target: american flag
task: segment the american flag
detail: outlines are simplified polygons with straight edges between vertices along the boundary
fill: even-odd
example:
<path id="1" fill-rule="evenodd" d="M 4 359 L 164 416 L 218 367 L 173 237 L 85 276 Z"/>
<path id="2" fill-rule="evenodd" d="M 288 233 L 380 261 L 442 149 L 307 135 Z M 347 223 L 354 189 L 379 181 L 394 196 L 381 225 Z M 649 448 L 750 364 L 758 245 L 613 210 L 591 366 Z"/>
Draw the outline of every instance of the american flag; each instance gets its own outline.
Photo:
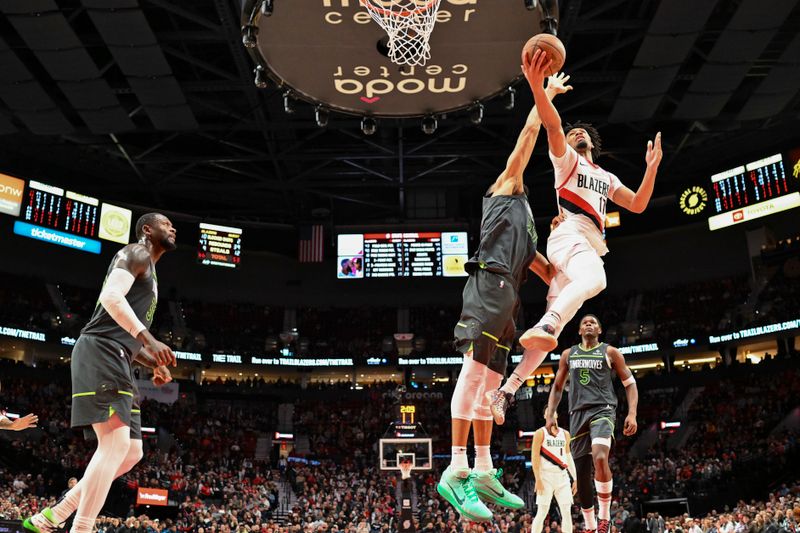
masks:
<path id="1" fill-rule="evenodd" d="M 298 249 L 298 258 L 301 263 L 323 262 L 324 232 L 323 225 L 318 224 L 308 226 L 301 226 L 299 230 Z"/>

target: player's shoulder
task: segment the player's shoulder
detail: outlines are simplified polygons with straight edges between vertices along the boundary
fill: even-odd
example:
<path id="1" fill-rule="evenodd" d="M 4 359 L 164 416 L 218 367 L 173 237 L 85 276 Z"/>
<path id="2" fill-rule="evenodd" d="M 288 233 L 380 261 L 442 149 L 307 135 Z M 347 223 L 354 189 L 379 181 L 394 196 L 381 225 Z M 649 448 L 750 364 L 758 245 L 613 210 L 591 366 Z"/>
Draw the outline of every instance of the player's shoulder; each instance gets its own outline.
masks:
<path id="1" fill-rule="evenodd" d="M 139 243 L 131 243 L 120 249 L 115 256 L 115 261 L 123 261 L 130 266 L 138 266 L 149 265 L 151 259 L 150 252 L 147 247 Z"/>

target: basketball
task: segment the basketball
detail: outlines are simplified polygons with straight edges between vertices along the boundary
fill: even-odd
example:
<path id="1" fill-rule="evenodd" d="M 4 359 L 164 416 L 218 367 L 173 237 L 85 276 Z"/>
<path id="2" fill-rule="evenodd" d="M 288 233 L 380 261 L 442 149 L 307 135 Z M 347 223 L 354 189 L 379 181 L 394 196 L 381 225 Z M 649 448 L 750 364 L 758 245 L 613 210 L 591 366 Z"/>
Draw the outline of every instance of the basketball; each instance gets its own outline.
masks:
<path id="1" fill-rule="evenodd" d="M 525 62 L 525 57 L 531 58 L 537 48 L 543 50 L 547 55 L 547 59 L 552 59 L 553 63 L 547 72 L 547 76 L 552 76 L 559 72 L 563 67 L 566 57 L 566 52 L 563 44 L 556 36 L 545 33 L 536 35 L 527 41 L 523 48 L 522 55 L 523 65 Z"/>

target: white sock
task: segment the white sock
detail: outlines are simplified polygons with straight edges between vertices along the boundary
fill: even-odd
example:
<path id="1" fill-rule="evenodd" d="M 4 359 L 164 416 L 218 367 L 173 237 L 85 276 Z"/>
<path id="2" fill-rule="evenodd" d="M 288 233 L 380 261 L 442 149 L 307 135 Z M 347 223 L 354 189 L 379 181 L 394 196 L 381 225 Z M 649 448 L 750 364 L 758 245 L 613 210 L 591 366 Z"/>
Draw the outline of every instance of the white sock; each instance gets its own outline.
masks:
<path id="1" fill-rule="evenodd" d="M 451 466 L 455 469 L 461 470 L 462 469 L 468 469 L 469 467 L 467 457 L 467 446 L 452 446 L 452 451 Z"/>
<path id="2" fill-rule="evenodd" d="M 597 523 L 595 515 L 595 511 L 593 507 L 589 509 L 581 509 L 584 519 L 584 529 L 587 530 L 596 531 L 597 527 Z"/>
<path id="3" fill-rule="evenodd" d="M 595 479 L 595 486 L 598 496 L 598 516 L 600 520 L 610 520 L 611 495 L 613 488 L 613 479 L 606 482 L 599 481 Z M 600 494 L 607 494 L 607 496 L 603 496 Z"/>
<path id="4" fill-rule="evenodd" d="M 547 355 L 547 352 L 538 350 L 525 350 L 521 361 L 517 366 L 512 374 L 501 388 L 502 391 L 514 395 L 528 378 L 539 366 Z"/>
<path id="5" fill-rule="evenodd" d="M 476 455 L 475 462 L 475 470 L 481 472 L 487 472 L 493 469 L 493 466 L 490 449 L 490 445 L 474 445 Z"/>

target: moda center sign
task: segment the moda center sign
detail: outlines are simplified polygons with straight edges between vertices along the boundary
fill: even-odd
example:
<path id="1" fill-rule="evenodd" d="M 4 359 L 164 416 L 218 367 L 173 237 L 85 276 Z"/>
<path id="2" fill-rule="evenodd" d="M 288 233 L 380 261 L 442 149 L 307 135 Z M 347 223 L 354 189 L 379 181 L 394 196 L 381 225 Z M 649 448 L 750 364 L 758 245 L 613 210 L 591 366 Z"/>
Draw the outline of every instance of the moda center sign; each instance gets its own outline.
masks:
<path id="1" fill-rule="evenodd" d="M 254 24 L 258 29 L 255 59 L 266 68 L 278 83 L 291 89 L 300 97 L 342 112 L 376 116 L 419 116 L 464 108 L 501 93 L 520 76 L 520 54 L 524 43 L 540 30 L 541 12 L 537 9 L 527 10 L 524 0 L 441 0 L 430 42 L 431 58 L 425 66 L 397 66 L 385 56 L 385 32 L 372 20 L 368 11 L 355 0 L 274 0 L 272 16 L 263 16 L 255 7 L 255 0 L 244 0 L 243 5 L 243 25 L 248 25 L 250 13 L 256 13 Z"/>

